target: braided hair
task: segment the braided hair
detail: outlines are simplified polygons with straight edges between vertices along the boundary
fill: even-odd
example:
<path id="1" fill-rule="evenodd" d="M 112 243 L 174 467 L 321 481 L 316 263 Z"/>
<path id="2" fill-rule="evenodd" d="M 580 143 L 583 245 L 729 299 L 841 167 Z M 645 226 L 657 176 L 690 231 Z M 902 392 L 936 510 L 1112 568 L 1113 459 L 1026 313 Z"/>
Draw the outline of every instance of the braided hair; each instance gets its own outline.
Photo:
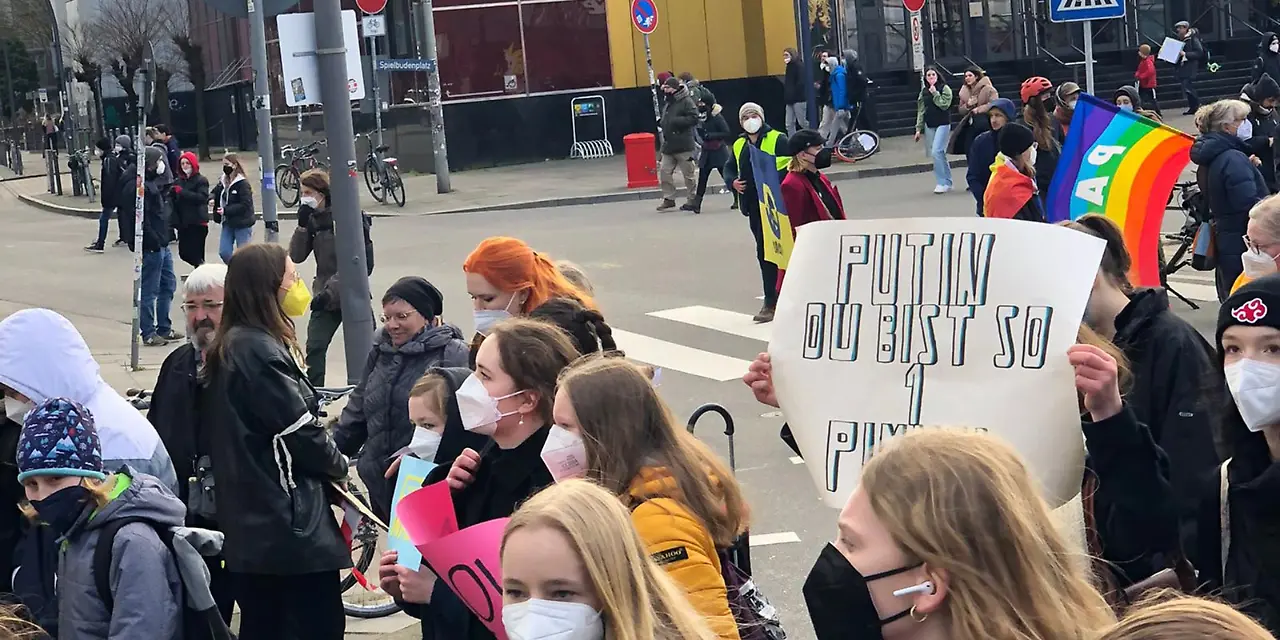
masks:
<path id="1" fill-rule="evenodd" d="M 580 353 L 584 355 L 602 352 L 614 352 L 618 351 L 611 329 L 600 312 L 586 307 L 576 300 L 569 298 L 552 298 L 530 312 L 528 317 L 548 321 L 565 331 L 571 338 Z"/>

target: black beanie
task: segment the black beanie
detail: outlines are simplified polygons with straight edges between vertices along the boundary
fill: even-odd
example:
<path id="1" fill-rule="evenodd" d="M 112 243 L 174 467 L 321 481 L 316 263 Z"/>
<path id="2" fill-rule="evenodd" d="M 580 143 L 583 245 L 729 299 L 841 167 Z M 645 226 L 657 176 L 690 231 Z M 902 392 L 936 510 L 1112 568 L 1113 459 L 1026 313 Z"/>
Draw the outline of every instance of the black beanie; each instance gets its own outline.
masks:
<path id="1" fill-rule="evenodd" d="M 1237 290 L 1219 307 L 1216 335 L 1216 345 L 1219 355 L 1222 356 L 1222 336 L 1227 328 L 1238 325 L 1261 326 L 1280 329 L 1280 274 L 1273 274 L 1249 282 Z"/>
<path id="2" fill-rule="evenodd" d="M 998 146 L 1000 153 L 1010 158 L 1016 158 L 1029 148 L 1035 143 L 1034 135 L 1031 129 L 1020 123 L 1010 123 L 1001 128 L 998 135 Z"/>
<path id="3" fill-rule="evenodd" d="M 424 278 L 413 276 L 406 276 L 396 281 L 386 292 L 384 299 L 393 298 L 403 300 L 411 306 L 426 319 L 430 320 L 443 313 L 443 297 L 437 288 Z"/>
<path id="4" fill-rule="evenodd" d="M 665 87 L 677 89 L 682 88 L 683 84 L 677 77 L 673 76 L 667 78 L 663 83 Z"/>
<path id="5" fill-rule="evenodd" d="M 807 149 L 813 146 L 825 146 L 825 137 L 818 131 L 811 129 L 803 129 L 798 131 L 788 139 L 789 145 L 789 155 L 794 156 Z"/>

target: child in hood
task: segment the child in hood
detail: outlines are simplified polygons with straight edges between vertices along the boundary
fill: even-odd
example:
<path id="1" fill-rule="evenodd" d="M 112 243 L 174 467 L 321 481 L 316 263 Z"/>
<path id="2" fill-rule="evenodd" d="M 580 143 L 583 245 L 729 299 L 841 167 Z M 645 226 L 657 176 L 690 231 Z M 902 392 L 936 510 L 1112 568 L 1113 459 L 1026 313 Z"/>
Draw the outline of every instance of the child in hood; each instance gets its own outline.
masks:
<path id="1" fill-rule="evenodd" d="M 993 165 L 991 177 L 984 194 L 984 216 L 990 218 L 1001 218 L 1045 222 L 1044 211 L 1036 185 L 1035 178 L 1036 143 L 1031 129 L 1020 123 L 1010 123 L 1000 130 L 997 143 L 1000 154 Z"/>
<path id="2" fill-rule="evenodd" d="M 115 638 L 182 639 L 184 591 L 179 566 L 154 527 L 159 526 L 179 527 L 184 524 L 185 506 L 155 478 L 125 467 L 110 476 L 104 472 L 101 446 L 92 414 L 83 405 L 65 398 L 52 398 L 36 406 L 26 415 L 17 449 L 18 478 L 30 503 L 25 509 L 29 517 L 55 534 L 59 551 L 57 565 L 58 638 L 65 640 L 93 640 Z M 120 528 L 113 539 L 109 581 L 113 604 L 108 606 L 99 596 L 94 570 L 94 554 L 101 532 L 113 522 L 136 516 L 147 522 L 132 522 Z M 23 572 L 21 563 L 15 574 Z"/>

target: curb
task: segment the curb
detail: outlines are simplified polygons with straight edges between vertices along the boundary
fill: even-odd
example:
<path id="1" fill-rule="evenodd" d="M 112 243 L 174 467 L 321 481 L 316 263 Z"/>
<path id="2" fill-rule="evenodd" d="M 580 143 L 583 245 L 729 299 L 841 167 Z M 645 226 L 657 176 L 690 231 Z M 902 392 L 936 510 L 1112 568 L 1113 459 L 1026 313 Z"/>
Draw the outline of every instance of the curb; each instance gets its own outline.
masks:
<path id="1" fill-rule="evenodd" d="M 488 212 L 506 210 L 521 210 L 564 207 L 639 201 L 653 199 L 662 193 L 659 189 L 647 189 L 555 198 L 548 198 L 430 211 L 414 214 L 403 214 L 366 211 L 373 217 L 394 217 L 402 215 L 439 215 Z M 825 174 L 833 183 L 862 179 L 927 173 L 933 170 L 932 162 L 885 167 L 877 167 L 829 172 Z M 66 206 L 48 202 L 39 197 L 25 194 L 15 194 L 23 202 L 34 207 L 57 214 L 96 220 L 100 214 L 99 209 Z M 286 209 L 278 211 L 279 220 L 296 219 L 296 211 Z M 962 159 L 949 161 L 952 168 L 967 168 L 967 161 Z M 1 181 L 1 182 L 42 176 L 25 176 Z"/>

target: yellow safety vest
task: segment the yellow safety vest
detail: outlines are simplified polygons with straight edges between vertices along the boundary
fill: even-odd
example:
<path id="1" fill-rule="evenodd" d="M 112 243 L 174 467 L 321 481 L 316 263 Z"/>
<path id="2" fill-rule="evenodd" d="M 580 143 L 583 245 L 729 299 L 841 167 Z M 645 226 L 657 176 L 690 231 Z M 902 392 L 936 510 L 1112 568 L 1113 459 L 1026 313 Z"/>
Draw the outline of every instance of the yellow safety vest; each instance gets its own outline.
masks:
<path id="1" fill-rule="evenodd" d="M 780 155 L 776 153 L 778 140 L 783 136 L 776 130 L 771 130 L 765 135 L 760 147 L 761 150 L 775 156 L 777 169 L 780 171 L 785 170 L 789 166 L 790 160 L 790 156 Z M 734 158 L 738 165 L 740 175 L 743 162 L 743 151 L 748 140 L 745 136 L 741 136 L 735 141 L 733 149 L 734 153 Z"/>

